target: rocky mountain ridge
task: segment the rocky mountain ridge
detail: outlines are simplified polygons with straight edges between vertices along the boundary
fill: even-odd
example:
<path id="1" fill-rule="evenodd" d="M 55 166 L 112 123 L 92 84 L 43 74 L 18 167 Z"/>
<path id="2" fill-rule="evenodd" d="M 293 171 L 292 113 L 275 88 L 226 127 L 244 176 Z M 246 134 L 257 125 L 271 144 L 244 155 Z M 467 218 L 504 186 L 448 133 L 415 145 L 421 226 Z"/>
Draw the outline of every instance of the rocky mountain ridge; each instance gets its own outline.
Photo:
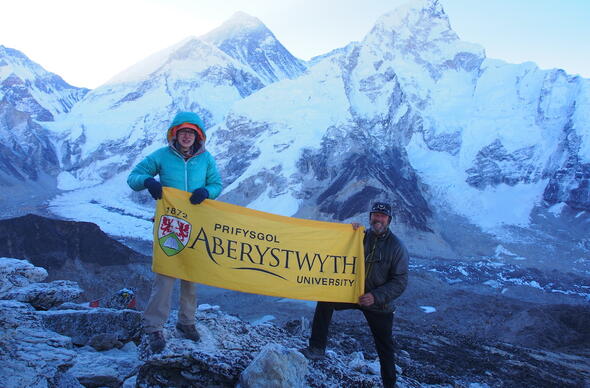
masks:
<path id="1" fill-rule="evenodd" d="M 534 251 L 536 245 L 558 239 L 555 230 L 548 230 L 541 218 L 560 217 L 565 205 L 588 225 L 588 206 L 569 198 L 589 198 L 583 165 L 588 161 L 589 128 L 586 120 L 579 120 L 588 113 L 588 80 L 569 76 L 560 70 L 541 70 L 531 63 L 512 65 L 488 58 L 481 47 L 461 41 L 453 31 L 441 5 L 436 1 L 414 1 L 406 7 L 384 15 L 360 43 L 320 61 L 293 82 L 276 84 L 236 103 L 224 122 L 214 129 L 214 143 L 210 147 L 216 154 L 228 183 L 221 199 L 242 205 L 283 214 L 340 221 L 357 220 L 371 200 L 385 200 L 394 204 L 400 228 L 409 230 L 402 235 L 416 255 L 453 257 L 462 250 L 457 240 L 479 240 L 488 233 L 492 240 L 521 244 L 511 246 L 525 257 L 541 258 Z M 567 259 L 588 257 L 588 251 L 578 250 Z M 566 245 L 580 245 L 578 232 Z M 277 111 L 259 109 L 273 103 Z M 457 221 L 447 229 L 449 214 Z M 568 146 L 568 138 L 574 140 L 573 147 Z M 496 247 L 491 244 L 488 254 Z"/>

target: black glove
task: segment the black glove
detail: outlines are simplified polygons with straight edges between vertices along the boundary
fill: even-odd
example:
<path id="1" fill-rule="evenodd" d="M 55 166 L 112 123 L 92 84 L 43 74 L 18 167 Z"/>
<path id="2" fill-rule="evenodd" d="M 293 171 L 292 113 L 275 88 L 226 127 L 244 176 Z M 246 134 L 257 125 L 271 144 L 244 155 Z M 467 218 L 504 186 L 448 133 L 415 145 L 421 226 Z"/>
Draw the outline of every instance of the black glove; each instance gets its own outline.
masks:
<path id="1" fill-rule="evenodd" d="M 155 179 L 150 177 L 151 178 L 146 178 L 144 181 L 144 185 L 148 190 L 152 197 L 156 200 L 158 200 L 162 198 L 162 187 L 161 183 L 156 180 Z"/>
<path id="2" fill-rule="evenodd" d="M 200 188 L 195 190 L 194 190 L 190 198 L 191 205 L 192 204 L 200 204 L 203 200 L 208 198 L 209 194 L 208 190 L 204 188 Z"/>

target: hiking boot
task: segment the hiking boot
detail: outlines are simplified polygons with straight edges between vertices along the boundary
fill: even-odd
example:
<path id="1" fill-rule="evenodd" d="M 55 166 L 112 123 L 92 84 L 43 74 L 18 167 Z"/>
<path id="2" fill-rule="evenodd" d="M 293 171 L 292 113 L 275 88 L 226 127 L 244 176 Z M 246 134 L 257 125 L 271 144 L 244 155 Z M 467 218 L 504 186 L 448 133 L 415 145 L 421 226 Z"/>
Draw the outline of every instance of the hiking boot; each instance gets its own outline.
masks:
<path id="1" fill-rule="evenodd" d="M 185 338 L 189 339 L 195 342 L 197 342 L 200 340 L 200 336 L 194 325 L 195 324 L 189 324 L 185 325 L 181 324 L 177 324 L 176 327 L 177 331 Z"/>
<path id="2" fill-rule="evenodd" d="M 307 359 L 312 360 L 319 360 L 324 358 L 325 356 L 325 351 L 322 349 L 317 348 L 312 346 L 307 347 L 299 350 Z"/>
<path id="3" fill-rule="evenodd" d="M 149 345 L 150 348 L 153 353 L 159 353 L 165 348 L 166 344 L 166 342 L 163 334 L 162 331 L 154 331 L 156 332 L 151 332 L 147 334 L 148 341 Z"/>

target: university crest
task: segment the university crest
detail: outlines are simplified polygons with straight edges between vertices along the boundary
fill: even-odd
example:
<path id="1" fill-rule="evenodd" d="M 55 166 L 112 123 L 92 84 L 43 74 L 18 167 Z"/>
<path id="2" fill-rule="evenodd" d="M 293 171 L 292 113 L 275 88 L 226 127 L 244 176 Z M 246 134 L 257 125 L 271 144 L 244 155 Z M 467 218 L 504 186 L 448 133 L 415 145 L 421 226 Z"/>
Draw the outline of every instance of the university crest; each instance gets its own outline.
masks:
<path id="1" fill-rule="evenodd" d="M 177 254 L 185 248 L 189 241 L 192 228 L 191 224 L 185 220 L 172 216 L 162 215 L 158 227 L 158 241 L 161 248 L 167 256 L 172 256 Z"/>

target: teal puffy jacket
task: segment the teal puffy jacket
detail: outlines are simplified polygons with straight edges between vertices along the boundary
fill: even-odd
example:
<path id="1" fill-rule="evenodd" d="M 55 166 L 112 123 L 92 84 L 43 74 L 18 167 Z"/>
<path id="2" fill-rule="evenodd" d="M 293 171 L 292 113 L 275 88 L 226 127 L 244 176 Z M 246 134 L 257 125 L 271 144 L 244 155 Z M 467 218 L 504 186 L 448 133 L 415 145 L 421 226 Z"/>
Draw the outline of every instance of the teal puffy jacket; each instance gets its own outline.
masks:
<path id="1" fill-rule="evenodd" d="M 159 149 L 149 155 L 136 166 L 131 172 L 127 180 L 128 185 L 135 191 L 139 191 L 145 189 L 144 183 L 145 179 L 159 175 L 159 179 L 161 184 L 166 187 L 171 187 L 185 191 L 190 192 L 202 187 L 206 188 L 209 193 L 209 198 L 214 199 L 219 195 L 222 189 L 222 181 L 213 157 L 207 150 L 185 161 L 181 154 L 171 146 L 167 146 Z"/>
<path id="2" fill-rule="evenodd" d="M 203 122 L 197 114 L 192 112 L 178 112 L 168 128 L 167 135 L 169 146 L 158 149 L 143 160 L 132 170 L 127 180 L 128 185 L 135 191 L 145 190 L 144 181 L 158 175 L 161 184 L 166 187 L 170 187 L 189 192 L 203 187 L 207 189 L 210 199 L 215 199 L 220 193 L 222 189 L 222 181 L 213 157 L 204 147 L 205 139 L 195 145 L 196 154 L 187 160 L 174 148 L 173 128 L 184 123 L 190 123 L 196 125 L 202 130 L 202 134 L 206 137 L 206 130 Z"/>

